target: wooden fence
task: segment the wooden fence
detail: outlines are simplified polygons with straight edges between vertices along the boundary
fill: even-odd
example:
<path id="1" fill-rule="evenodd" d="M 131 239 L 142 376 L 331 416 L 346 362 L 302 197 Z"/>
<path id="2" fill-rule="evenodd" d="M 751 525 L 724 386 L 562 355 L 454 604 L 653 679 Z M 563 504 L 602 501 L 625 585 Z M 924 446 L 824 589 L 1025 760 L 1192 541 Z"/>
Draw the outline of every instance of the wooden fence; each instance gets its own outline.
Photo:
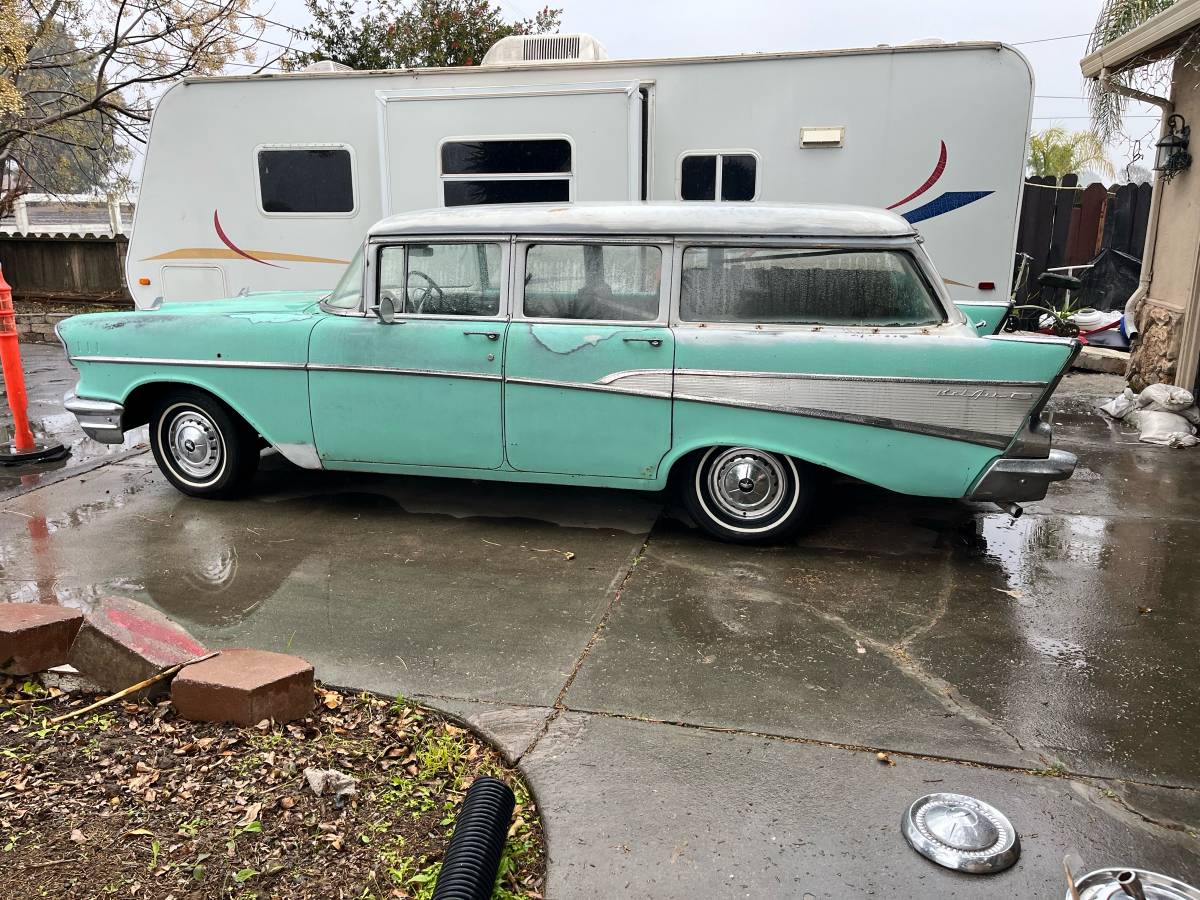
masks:
<path id="1" fill-rule="evenodd" d="M 123 300 L 130 297 L 124 279 L 124 262 L 128 241 L 123 235 L 111 236 L 52 234 L 33 234 L 11 235 L 0 234 L 0 260 L 6 280 L 10 283 L 16 298 L 44 298 L 67 301 L 76 300 Z"/>
<path id="2" fill-rule="evenodd" d="M 1028 277 L 1018 288 L 1017 303 L 1023 303 L 1038 292 L 1037 278 L 1045 269 L 1087 264 L 1105 249 L 1113 249 L 1141 259 L 1145 240 L 1151 195 L 1150 183 L 1126 184 L 1109 187 L 1096 183 L 1080 189 L 1076 175 L 1070 174 L 1060 180 L 1050 177 L 1031 177 L 1026 179 L 1016 250 L 1030 256 Z"/>

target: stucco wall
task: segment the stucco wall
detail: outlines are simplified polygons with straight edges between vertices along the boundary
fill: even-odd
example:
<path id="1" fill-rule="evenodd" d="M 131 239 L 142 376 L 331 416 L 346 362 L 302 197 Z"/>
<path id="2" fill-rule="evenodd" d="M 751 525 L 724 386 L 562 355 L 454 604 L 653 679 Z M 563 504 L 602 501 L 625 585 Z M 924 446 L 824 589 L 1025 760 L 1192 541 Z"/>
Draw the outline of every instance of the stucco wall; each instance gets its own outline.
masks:
<path id="1" fill-rule="evenodd" d="M 1191 388 L 1195 378 L 1195 348 L 1186 348 L 1185 334 L 1195 330 L 1197 311 L 1192 309 L 1196 293 L 1197 264 L 1200 259 L 1200 166 L 1198 162 L 1163 186 L 1160 202 L 1161 207 L 1152 277 L 1146 301 L 1142 305 L 1138 317 L 1142 338 L 1131 359 L 1129 378 L 1135 389 L 1157 382 L 1175 382 Z M 1175 109 L 1193 128 L 1190 152 L 1200 159 L 1200 72 L 1190 66 L 1176 66 L 1172 94 Z"/>

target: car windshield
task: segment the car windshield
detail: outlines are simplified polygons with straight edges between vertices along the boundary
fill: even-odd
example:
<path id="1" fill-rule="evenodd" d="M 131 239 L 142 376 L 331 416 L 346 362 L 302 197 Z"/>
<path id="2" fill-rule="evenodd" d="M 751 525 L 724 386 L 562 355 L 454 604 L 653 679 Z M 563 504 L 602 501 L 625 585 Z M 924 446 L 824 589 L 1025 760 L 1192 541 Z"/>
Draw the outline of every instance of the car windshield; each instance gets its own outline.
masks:
<path id="1" fill-rule="evenodd" d="M 350 262 L 332 293 L 325 298 L 323 302 L 326 306 L 342 309 L 352 309 L 358 307 L 361 301 L 362 293 L 364 249 L 361 245 Z"/>

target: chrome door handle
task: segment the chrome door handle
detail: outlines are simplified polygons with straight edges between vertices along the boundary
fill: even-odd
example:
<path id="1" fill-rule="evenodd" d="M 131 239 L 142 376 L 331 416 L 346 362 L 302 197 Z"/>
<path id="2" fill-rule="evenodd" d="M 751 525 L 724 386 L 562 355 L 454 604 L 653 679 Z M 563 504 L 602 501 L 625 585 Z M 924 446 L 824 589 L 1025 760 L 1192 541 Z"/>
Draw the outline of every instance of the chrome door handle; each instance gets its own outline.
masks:
<path id="1" fill-rule="evenodd" d="M 492 331 L 465 331 L 462 333 L 466 336 L 485 336 L 490 341 L 497 341 L 499 338 L 499 333 Z"/>
<path id="2" fill-rule="evenodd" d="M 643 338 L 627 337 L 623 339 L 626 342 L 644 342 L 655 348 L 662 346 L 663 340 L 659 338 Z"/>

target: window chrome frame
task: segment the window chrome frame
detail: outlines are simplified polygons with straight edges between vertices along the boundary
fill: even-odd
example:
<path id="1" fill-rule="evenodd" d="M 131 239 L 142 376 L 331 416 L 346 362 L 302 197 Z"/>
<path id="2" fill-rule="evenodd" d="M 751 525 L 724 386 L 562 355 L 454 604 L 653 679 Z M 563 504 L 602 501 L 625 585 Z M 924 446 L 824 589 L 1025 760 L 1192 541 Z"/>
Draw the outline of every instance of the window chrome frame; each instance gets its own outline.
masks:
<path id="1" fill-rule="evenodd" d="M 568 186 L 568 197 L 566 202 L 574 202 L 576 198 L 575 187 L 576 173 L 576 145 L 572 136 L 564 133 L 545 133 L 527 134 L 501 134 L 448 136 L 439 141 L 436 148 L 437 160 L 439 208 L 460 208 L 464 205 L 456 207 L 446 207 L 444 186 L 447 182 L 486 181 L 566 181 Z M 533 141 L 550 140 L 565 140 L 570 148 L 570 169 L 566 172 L 463 174 L 448 174 L 443 171 L 442 147 L 449 143 L 516 141 L 523 140 Z M 464 204 L 468 206 L 483 204 Z"/>
<path id="2" fill-rule="evenodd" d="M 253 177 L 256 196 L 256 207 L 261 216 L 273 218 L 302 219 L 311 218 L 323 219 L 336 218 L 352 218 L 358 215 L 360 208 L 360 198 L 357 157 L 353 145 L 344 142 L 329 141 L 325 142 L 271 142 L 259 144 L 254 148 L 252 155 Z M 264 209 L 262 187 L 259 166 L 259 154 L 263 151 L 318 150 L 324 149 L 343 149 L 349 153 L 352 200 L 352 207 L 350 211 L 328 212 L 270 212 Z"/>
<path id="3" fill-rule="evenodd" d="M 926 334 L 940 328 L 957 327 L 968 324 L 968 319 L 950 298 L 944 284 L 918 241 L 912 237 L 845 239 L 832 240 L 820 239 L 753 237 L 743 238 L 732 235 L 728 237 L 677 238 L 674 243 L 673 269 L 676 274 L 671 284 L 670 327 L 684 329 L 727 329 L 752 332 L 790 331 L 847 333 Z M 684 252 L 691 247 L 722 247 L 844 251 L 848 253 L 878 251 L 902 252 L 907 254 L 943 318 L 941 322 L 925 325 L 850 325 L 840 324 L 698 321 L 681 318 L 681 301 Z"/>
<path id="4" fill-rule="evenodd" d="M 690 203 L 695 202 L 734 203 L 756 202 L 760 197 L 762 188 L 762 157 L 758 150 L 746 148 L 742 149 L 689 149 L 681 152 L 676 159 L 675 168 L 675 186 L 674 196 L 677 201 Z M 722 200 L 721 195 L 723 175 L 722 157 L 735 155 L 748 155 L 755 158 L 755 188 L 753 196 L 747 201 Z M 682 197 L 682 166 L 685 159 L 692 156 L 714 156 L 716 160 L 714 195 L 710 200 L 689 200 Z"/>
<path id="5" fill-rule="evenodd" d="M 532 324 L 564 324 L 637 328 L 670 327 L 670 308 L 675 269 L 672 238 L 661 236 L 557 235 L 522 235 L 515 236 L 513 246 L 513 290 L 511 308 L 511 321 Z M 543 244 L 596 245 L 653 246 L 660 250 L 660 268 L 658 313 L 652 320 L 553 318 L 547 317 L 525 316 L 524 306 L 527 254 L 530 247 Z"/>
<path id="6" fill-rule="evenodd" d="M 383 248 L 400 246 L 404 248 L 405 272 L 408 271 L 408 247 L 412 245 L 473 244 L 496 244 L 501 252 L 499 269 L 495 280 L 499 289 L 498 312 L 494 315 L 470 315 L 422 314 L 403 312 L 396 312 L 395 321 L 458 321 L 505 322 L 508 318 L 510 291 L 511 252 L 512 240 L 510 235 L 439 235 L 428 236 L 412 235 L 372 238 L 367 243 L 362 315 L 373 316 L 377 306 L 379 285 L 378 280 L 379 262 Z"/>

